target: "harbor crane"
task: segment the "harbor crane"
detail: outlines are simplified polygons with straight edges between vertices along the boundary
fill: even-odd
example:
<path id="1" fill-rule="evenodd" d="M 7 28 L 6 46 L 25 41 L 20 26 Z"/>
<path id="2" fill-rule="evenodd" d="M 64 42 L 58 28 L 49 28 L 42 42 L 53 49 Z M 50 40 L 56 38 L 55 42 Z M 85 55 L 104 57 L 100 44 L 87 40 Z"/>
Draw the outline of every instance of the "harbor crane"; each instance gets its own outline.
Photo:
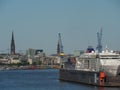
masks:
<path id="1" fill-rule="evenodd" d="M 97 32 L 98 43 L 97 47 L 98 53 L 101 53 L 102 51 L 102 27 L 100 31 L 101 32 Z"/>
<path id="2" fill-rule="evenodd" d="M 58 39 L 57 50 L 57 54 L 60 55 L 64 55 L 62 42 L 61 38 L 61 34 L 59 32 L 58 34 Z"/>

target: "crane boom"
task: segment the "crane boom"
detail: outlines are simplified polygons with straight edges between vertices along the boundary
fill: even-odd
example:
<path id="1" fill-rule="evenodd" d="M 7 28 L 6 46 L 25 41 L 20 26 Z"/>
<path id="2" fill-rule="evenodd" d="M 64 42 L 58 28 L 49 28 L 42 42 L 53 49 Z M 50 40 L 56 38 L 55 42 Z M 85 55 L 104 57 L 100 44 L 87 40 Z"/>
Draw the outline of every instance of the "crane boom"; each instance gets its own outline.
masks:
<path id="1" fill-rule="evenodd" d="M 97 33 L 98 42 L 97 49 L 100 54 L 102 51 L 102 27 L 99 33 L 98 31 Z"/>
<path id="2" fill-rule="evenodd" d="M 58 56 L 59 55 L 63 54 L 63 47 L 61 38 L 61 34 L 59 32 L 58 34 L 58 39 L 57 52 Z"/>

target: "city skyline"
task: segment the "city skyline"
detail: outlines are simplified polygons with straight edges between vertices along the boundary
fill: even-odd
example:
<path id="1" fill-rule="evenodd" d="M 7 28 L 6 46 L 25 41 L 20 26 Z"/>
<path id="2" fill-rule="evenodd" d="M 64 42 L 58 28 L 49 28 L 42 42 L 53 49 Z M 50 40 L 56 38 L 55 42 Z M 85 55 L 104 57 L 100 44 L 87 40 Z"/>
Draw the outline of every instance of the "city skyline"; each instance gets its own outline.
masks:
<path id="1" fill-rule="evenodd" d="M 0 34 L 0 51 L 2 51 L 9 52 L 6 50 L 10 49 L 11 38 L 11 34 L 13 30 L 14 32 L 15 42 L 16 48 L 16 52 L 30 48 L 41 49 L 43 49 L 45 53 L 52 54 L 57 53 L 58 33 L 61 33 L 62 45 L 63 43 L 65 54 L 72 53 L 76 50 L 86 50 L 86 48 L 90 45 L 92 45 L 95 49 L 97 46 L 97 31 L 98 33 L 102 27 L 103 33 L 102 42 L 103 46 L 103 50 L 107 44 L 109 49 L 116 50 L 120 50 L 120 42 L 116 40 L 120 38 L 119 34 L 120 32 L 120 1 L 118 0 L 74 0 L 76 1 L 70 0 L 59 0 L 61 1 L 55 0 L 5 0 L 1 0 L 0 3 Z"/>

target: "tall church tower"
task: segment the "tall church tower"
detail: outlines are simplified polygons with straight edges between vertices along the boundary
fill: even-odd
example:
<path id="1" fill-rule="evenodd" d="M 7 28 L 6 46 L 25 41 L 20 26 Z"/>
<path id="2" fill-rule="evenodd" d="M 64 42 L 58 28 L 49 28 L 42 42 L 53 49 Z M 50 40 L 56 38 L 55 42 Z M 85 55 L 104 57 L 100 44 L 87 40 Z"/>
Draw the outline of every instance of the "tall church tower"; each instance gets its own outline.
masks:
<path id="1" fill-rule="evenodd" d="M 14 33 L 12 31 L 12 35 L 11 44 L 11 55 L 15 55 L 15 44 L 14 37 Z"/>

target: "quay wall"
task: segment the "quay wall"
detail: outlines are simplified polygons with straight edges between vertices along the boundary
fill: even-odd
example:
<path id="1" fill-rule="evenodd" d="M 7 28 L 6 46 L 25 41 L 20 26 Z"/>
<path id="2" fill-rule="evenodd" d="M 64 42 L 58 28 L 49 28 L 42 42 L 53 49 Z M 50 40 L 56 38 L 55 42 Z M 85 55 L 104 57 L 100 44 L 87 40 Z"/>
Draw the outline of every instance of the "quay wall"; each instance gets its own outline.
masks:
<path id="1" fill-rule="evenodd" d="M 100 78 L 100 72 L 88 71 L 72 70 L 60 69 L 59 72 L 59 78 L 60 80 L 74 82 L 86 84 L 98 86 L 113 87 L 120 87 L 120 76 L 105 76 L 104 78 Z"/>

